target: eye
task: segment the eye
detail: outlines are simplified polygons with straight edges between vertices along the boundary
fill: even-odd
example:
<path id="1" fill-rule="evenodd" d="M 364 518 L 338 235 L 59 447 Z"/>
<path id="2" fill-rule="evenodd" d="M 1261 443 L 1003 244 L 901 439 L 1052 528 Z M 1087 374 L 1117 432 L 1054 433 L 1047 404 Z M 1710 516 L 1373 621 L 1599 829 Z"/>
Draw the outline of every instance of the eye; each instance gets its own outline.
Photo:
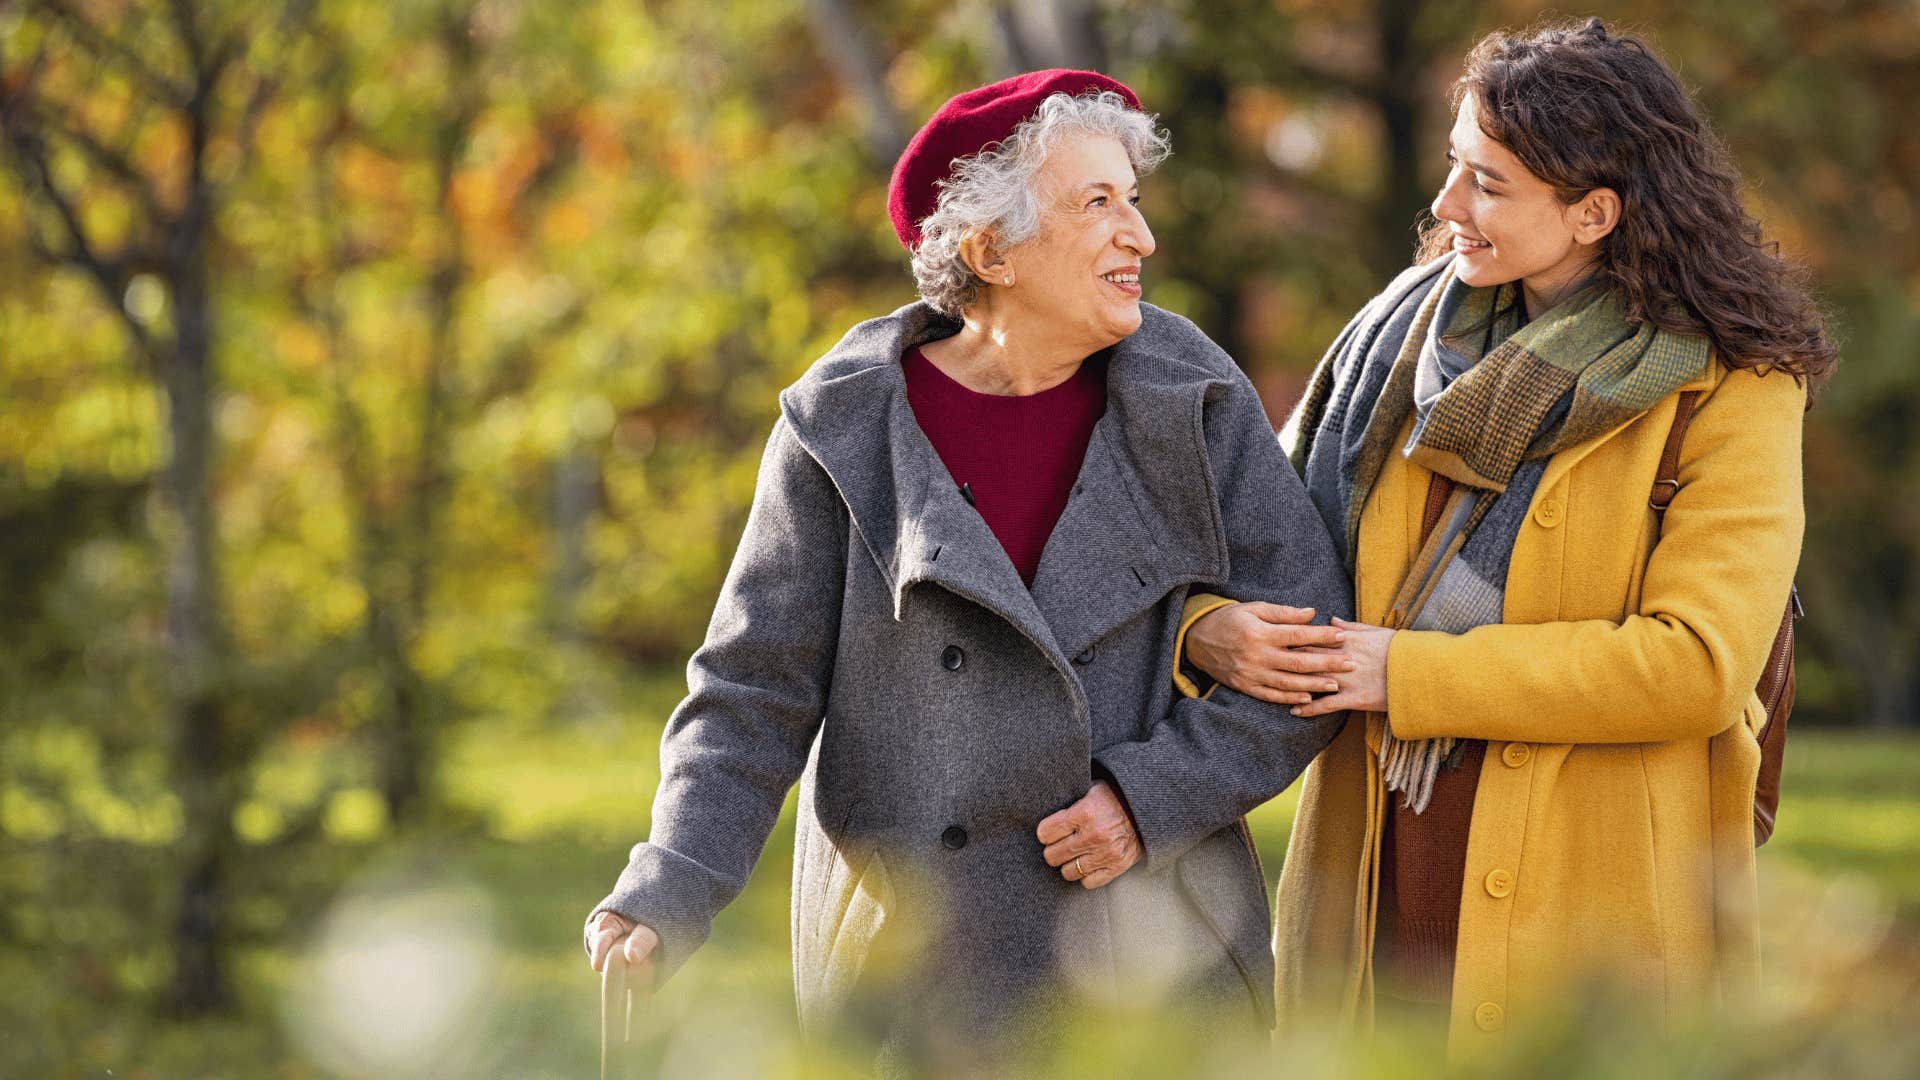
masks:
<path id="1" fill-rule="evenodd" d="M 1090 208 L 1105 205 L 1108 200 L 1108 196 L 1103 195 L 1092 198 L 1087 205 Z"/>
<path id="2" fill-rule="evenodd" d="M 1496 194 L 1489 191 L 1482 182 L 1478 174 L 1470 174 L 1469 181 L 1470 185 L 1473 190 L 1491 195 Z M 1462 167 L 1453 151 L 1449 150 L 1445 156 L 1451 171 Z"/>
<path id="3" fill-rule="evenodd" d="M 1128 200 L 1129 204 L 1136 207 L 1140 205 L 1141 197 L 1138 193 L 1129 196 Z"/>

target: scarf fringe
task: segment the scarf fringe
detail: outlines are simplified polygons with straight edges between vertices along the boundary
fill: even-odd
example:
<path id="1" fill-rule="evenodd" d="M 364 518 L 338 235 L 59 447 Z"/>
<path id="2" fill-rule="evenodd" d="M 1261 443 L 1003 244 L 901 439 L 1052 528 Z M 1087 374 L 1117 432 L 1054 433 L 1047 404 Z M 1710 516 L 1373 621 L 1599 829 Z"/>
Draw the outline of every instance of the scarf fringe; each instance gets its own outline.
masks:
<path id="1" fill-rule="evenodd" d="M 1384 785 L 1388 790 L 1400 793 L 1403 798 L 1403 807 L 1421 814 L 1429 805 L 1434 785 L 1441 767 L 1450 756 L 1457 740 L 1446 737 L 1410 741 L 1398 740 L 1388 729 L 1383 731 L 1379 757 Z"/>

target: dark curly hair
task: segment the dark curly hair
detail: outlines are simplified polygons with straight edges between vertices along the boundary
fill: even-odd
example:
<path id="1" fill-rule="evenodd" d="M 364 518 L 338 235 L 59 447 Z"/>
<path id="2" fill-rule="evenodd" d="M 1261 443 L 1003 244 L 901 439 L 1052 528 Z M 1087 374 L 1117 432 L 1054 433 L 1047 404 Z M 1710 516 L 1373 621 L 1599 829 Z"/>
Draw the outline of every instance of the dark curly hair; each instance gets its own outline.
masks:
<path id="1" fill-rule="evenodd" d="M 1734 367 L 1772 366 L 1818 390 L 1837 363 L 1837 348 L 1827 335 L 1824 314 L 1810 292 L 1803 269 L 1783 259 L 1741 203 L 1739 171 L 1674 72 L 1641 39 L 1615 35 L 1597 17 L 1582 23 L 1547 23 L 1517 34 L 1496 31 L 1475 45 L 1450 100 L 1456 112 L 1466 93 L 1475 96 L 1481 128 L 1571 204 L 1596 187 L 1612 188 L 1623 203 L 1619 223 L 1599 246 L 1599 273 L 1624 295 L 1629 320 L 1652 322 L 1662 329 L 1708 336 L 1724 363 Z M 1419 261 L 1428 261 L 1448 249 L 1447 227 L 1437 220 L 1422 230 Z"/>

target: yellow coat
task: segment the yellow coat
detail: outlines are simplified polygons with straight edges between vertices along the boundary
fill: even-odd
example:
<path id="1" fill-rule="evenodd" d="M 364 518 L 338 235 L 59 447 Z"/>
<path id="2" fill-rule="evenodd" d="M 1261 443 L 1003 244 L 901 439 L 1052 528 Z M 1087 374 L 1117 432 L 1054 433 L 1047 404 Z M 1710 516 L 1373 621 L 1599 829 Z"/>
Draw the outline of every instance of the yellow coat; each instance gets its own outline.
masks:
<path id="1" fill-rule="evenodd" d="M 1593 975 L 1624 981 L 1633 999 L 1677 1016 L 1750 983 L 1759 970 L 1752 918 L 1756 895 L 1751 803 L 1760 753 L 1754 734 L 1764 715 L 1753 692 L 1788 594 L 1802 540 L 1801 429 L 1806 393 L 1788 375 L 1730 371 L 1718 364 L 1685 388 L 1706 391 L 1685 439 L 1676 494 L 1659 537 L 1646 500 L 1676 406 L 1672 396 L 1624 426 L 1555 455 L 1545 471 L 1511 557 L 1503 622 L 1459 634 L 1399 631 L 1389 648 L 1388 715 L 1396 738 L 1463 737 L 1489 740 L 1470 829 L 1449 1030 L 1451 1053 L 1470 1055 L 1544 1019 L 1560 992 Z M 1308 771 L 1277 894 L 1275 940 L 1281 1025 L 1337 1014 L 1364 1031 L 1372 1026 L 1371 958 L 1378 851 L 1385 795 L 1374 753 L 1383 717 L 1355 717 Z M 1358 617 L 1380 623 L 1417 547 L 1429 473 L 1393 453 L 1362 510 L 1355 587 Z"/>

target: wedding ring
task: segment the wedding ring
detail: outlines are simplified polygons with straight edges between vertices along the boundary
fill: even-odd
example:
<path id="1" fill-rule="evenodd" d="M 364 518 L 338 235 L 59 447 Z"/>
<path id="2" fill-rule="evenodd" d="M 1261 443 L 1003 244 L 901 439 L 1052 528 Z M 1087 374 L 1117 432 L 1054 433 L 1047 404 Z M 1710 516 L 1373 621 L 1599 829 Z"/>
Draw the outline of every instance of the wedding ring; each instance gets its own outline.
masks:
<path id="1" fill-rule="evenodd" d="M 1086 877 L 1086 871 L 1081 867 L 1081 855 L 1074 856 L 1074 865 L 1077 875 L 1081 878 Z"/>

